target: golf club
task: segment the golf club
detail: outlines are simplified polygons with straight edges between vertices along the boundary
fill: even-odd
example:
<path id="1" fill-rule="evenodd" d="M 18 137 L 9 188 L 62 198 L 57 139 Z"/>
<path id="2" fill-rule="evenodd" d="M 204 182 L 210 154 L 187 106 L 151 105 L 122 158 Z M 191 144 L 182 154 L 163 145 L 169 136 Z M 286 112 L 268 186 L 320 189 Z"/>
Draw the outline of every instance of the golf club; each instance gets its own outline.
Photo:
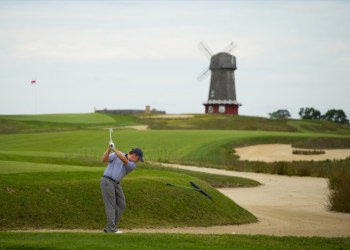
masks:
<path id="1" fill-rule="evenodd" d="M 169 183 L 165 185 L 171 186 L 183 188 L 192 190 L 197 191 L 201 193 L 207 197 L 212 200 L 212 197 L 203 190 L 196 185 L 195 183 L 191 182 L 190 182 L 193 187 L 194 185 L 194 188 L 183 186 L 175 184 L 171 184 Z"/>

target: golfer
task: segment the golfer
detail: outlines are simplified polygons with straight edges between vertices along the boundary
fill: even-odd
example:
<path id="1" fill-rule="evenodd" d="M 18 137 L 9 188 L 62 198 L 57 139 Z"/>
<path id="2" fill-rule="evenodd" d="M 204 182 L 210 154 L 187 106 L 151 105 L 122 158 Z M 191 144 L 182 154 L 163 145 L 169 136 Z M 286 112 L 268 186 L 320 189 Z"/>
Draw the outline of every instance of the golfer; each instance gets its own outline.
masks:
<path id="1" fill-rule="evenodd" d="M 108 146 L 106 151 L 103 156 L 103 162 L 108 162 L 108 164 L 101 179 L 100 184 L 103 199 L 105 207 L 105 211 L 107 219 L 107 225 L 104 229 L 104 232 L 109 233 L 122 233 L 122 231 L 117 228 L 117 226 L 126 207 L 126 203 L 125 198 L 121 184 L 122 179 L 129 173 L 136 168 L 136 163 L 140 161 L 143 162 L 143 153 L 141 149 L 137 148 L 132 149 L 128 154 L 123 153 L 116 148 L 113 143 Z"/>

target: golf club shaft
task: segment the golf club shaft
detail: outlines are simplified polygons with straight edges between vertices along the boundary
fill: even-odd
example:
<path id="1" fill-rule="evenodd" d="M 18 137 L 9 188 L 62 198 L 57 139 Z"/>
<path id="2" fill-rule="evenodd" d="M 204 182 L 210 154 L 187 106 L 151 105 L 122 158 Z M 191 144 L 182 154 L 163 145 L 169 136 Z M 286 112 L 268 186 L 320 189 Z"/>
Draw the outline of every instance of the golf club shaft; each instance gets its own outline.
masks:
<path id="1" fill-rule="evenodd" d="M 111 128 L 109 128 L 110 134 L 110 142 L 112 142 L 112 135 L 113 129 Z"/>
<path id="2" fill-rule="evenodd" d="M 182 188 L 189 189 L 199 191 L 201 191 L 199 189 L 188 187 L 174 184 L 168 184 L 166 185 L 173 186 Z"/>

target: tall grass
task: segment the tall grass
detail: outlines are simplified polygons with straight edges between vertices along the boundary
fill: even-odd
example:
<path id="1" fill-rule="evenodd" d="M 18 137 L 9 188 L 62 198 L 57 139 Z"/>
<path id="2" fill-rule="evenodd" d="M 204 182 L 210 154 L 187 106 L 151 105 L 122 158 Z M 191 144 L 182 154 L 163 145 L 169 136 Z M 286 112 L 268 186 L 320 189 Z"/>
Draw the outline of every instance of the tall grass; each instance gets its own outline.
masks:
<path id="1" fill-rule="evenodd" d="M 329 198 L 330 209 L 335 211 L 344 212 L 350 213 L 350 172 L 348 168 L 347 170 L 339 171 L 332 174 L 329 181 L 329 185 L 331 189 L 331 193 L 329 195 L 328 200 Z"/>

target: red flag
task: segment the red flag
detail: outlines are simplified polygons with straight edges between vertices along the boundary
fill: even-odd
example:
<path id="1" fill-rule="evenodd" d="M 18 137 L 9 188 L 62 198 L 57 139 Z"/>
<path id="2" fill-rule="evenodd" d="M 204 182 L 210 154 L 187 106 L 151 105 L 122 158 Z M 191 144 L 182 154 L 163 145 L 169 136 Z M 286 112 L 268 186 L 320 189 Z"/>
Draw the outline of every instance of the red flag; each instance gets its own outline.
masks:
<path id="1" fill-rule="evenodd" d="M 31 84 L 32 84 L 36 83 L 36 80 L 31 80 Z"/>

